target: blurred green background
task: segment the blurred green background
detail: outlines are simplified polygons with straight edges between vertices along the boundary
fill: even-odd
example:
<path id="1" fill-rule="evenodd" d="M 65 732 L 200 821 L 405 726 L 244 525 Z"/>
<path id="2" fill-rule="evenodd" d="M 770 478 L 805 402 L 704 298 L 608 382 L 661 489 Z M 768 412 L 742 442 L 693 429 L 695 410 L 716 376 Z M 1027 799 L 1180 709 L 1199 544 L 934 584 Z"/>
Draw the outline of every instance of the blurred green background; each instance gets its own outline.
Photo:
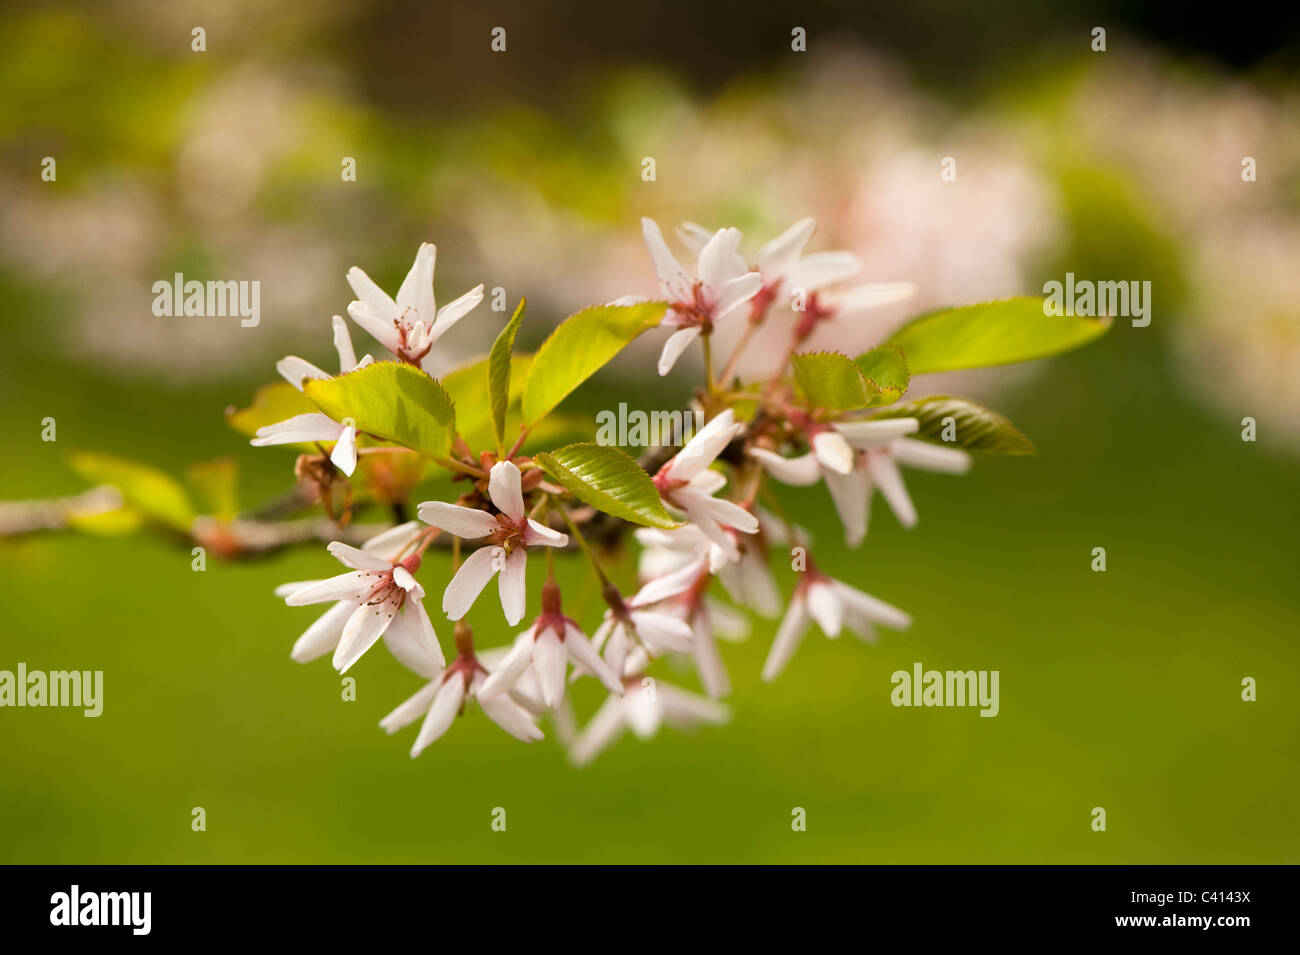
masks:
<path id="1" fill-rule="evenodd" d="M 981 458 L 967 478 L 908 474 L 921 523 L 905 533 L 877 500 L 865 547 L 847 552 L 823 488 L 782 497 L 815 536 L 821 566 L 914 614 L 914 628 L 870 646 L 813 632 L 774 686 L 757 679 L 773 626 L 759 620 L 748 643 L 722 646 L 733 684 L 731 725 L 622 741 L 585 770 L 572 770 L 554 739 L 522 747 L 473 710 L 417 761 L 406 756 L 415 730 L 387 738 L 376 722 L 422 684 L 380 649 L 356 666 L 357 701 L 346 702 L 329 663 L 292 664 L 288 648 L 316 614 L 273 598 L 275 584 L 334 572 L 322 548 L 192 572 L 188 548 L 158 536 L 31 535 L 0 540 L 0 669 L 103 669 L 106 706 L 97 720 L 74 709 L 0 709 L 0 862 L 1299 862 L 1300 662 L 1295 533 L 1300 529 L 1300 308 L 1292 253 L 1300 250 L 1300 110 L 1275 54 L 1263 48 L 1203 49 L 1195 36 L 1162 46 L 1119 17 L 1103 60 L 1067 28 L 1013 34 L 1012 55 L 945 75 L 907 17 L 876 34 L 820 5 L 805 59 L 789 57 L 785 18 L 702 26 L 730 39 L 706 70 L 692 66 L 614 21 L 603 44 L 548 46 L 555 30 L 521 5 L 370 8 L 338 3 L 59 7 L 6 15 L 1 25 L 0 292 L 6 304 L 0 371 L 11 444 L 0 500 L 43 499 L 86 487 L 66 464 L 71 450 L 108 450 L 182 475 L 191 462 L 228 454 L 238 461 L 243 504 L 254 507 L 291 486 L 292 453 L 251 447 L 223 421 L 226 407 L 245 404 L 287 351 L 330 366 L 327 319 L 351 300 L 342 272 L 353 263 L 395 286 L 422 238 L 438 242 L 441 301 L 480 281 L 530 298 L 529 346 L 557 319 L 589 302 L 653 287 L 636 217 L 741 225 L 750 249 L 803 213 L 820 216 L 816 248 L 853 248 L 876 278 L 917 280 L 924 305 L 1033 292 L 1060 275 L 1152 280 L 1155 306 L 1148 329 L 1120 321 L 1099 344 L 1029 369 L 996 370 L 917 390 L 972 393 L 1010 416 L 1040 447 L 1034 459 Z M 173 272 L 263 280 L 263 325 L 155 319 L 149 285 Z M 931 669 L 999 669 L 1002 712 L 891 707 L 889 675 L 918 661 Z M 573 410 L 676 407 L 689 379 L 642 377 L 648 351 L 632 354 L 575 396 Z M 446 340 L 463 361 L 482 349 L 506 318 L 482 306 Z M 577 558 L 560 562 L 569 603 L 594 628 L 598 597 Z M 510 637 L 487 600 L 469 615 L 483 645 Z M 507 24 L 513 50 L 496 65 L 486 49 L 494 15 Z M 948 195 L 931 188 L 941 155 L 956 155 L 960 178 Z M 441 555 L 420 573 L 432 596 L 450 568 Z M 191 54 L 188 30 L 208 18 L 208 53 Z M 662 661 L 655 674 L 697 689 L 693 673 Z M 599 698 L 580 684 L 574 698 L 584 722 Z M 339 158 L 358 158 L 358 183 L 339 182 Z M 1244 155 L 1259 158 L 1259 181 L 1240 183 Z M 642 156 L 659 157 L 658 182 L 641 182 Z M 44 155 L 58 158 L 57 182 L 38 179 Z M 1244 416 L 1257 418 L 1260 441 L 1241 441 Z M 1107 809 L 1107 832 L 1090 831 L 1092 807 Z M 43 418 L 57 419 L 58 441 L 40 441 Z M 1241 701 L 1242 678 L 1258 681 L 1258 701 Z M 1089 569 L 1096 546 L 1107 548 L 1107 572 Z M 792 808 L 807 810 L 807 832 L 791 831 Z M 506 808 L 508 831 L 491 831 L 493 808 Z M 190 830 L 194 806 L 207 810 L 207 831 Z M 549 48 L 565 65 L 541 79 Z"/>

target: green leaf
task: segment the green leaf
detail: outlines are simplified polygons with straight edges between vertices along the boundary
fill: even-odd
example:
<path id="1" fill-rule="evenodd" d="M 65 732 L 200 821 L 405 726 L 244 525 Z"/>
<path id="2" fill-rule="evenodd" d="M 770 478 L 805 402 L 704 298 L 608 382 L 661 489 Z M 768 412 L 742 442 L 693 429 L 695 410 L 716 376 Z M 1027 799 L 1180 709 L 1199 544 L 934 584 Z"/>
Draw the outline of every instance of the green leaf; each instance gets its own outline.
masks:
<path id="1" fill-rule="evenodd" d="M 653 301 L 634 305 L 605 305 L 589 307 L 572 315 L 559 324 L 536 353 L 524 392 L 522 406 L 524 422 L 536 423 L 640 334 L 658 325 L 666 309 L 666 303 Z"/>
<path id="2" fill-rule="evenodd" d="M 261 387 L 256 393 L 250 406 L 243 409 L 227 408 L 226 421 L 237 431 L 251 437 L 260 428 L 301 414 L 315 412 L 316 408 L 304 394 L 286 382 L 281 381 Z"/>
<path id="3" fill-rule="evenodd" d="M 190 466 L 187 472 L 188 481 L 198 497 L 204 512 L 224 521 L 233 520 L 238 514 L 238 478 L 236 464 L 232 458 L 223 457 L 209 461 L 198 462 Z"/>
<path id="4" fill-rule="evenodd" d="M 124 458 L 95 452 L 74 452 L 69 459 L 70 466 L 85 480 L 93 484 L 106 484 L 115 487 L 122 496 L 124 502 L 146 517 L 181 531 L 188 531 L 195 515 L 192 505 L 183 487 L 169 475 L 150 466 Z"/>
<path id="5" fill-rule="evenodd" d="M 514 341 L 525 312 L 526 301 L 523 297 L 510 320 L 493 344 L 488 361 L 488 382 L 493 428 L 499 453 L 504 451 L 505 419 L 510 397 L 511 361 Z"/>
<path id="6" fill-rule="evenodd" d="M 93 536 L 114 537 L 126 536 L 138 530 L 143 522 L 143 515 L 137 510 L 127 505 L 113 510 L 88 512 L 70 510 L 65 516 L 68 527 L 79 532 Z"/>
<path id="7" fill-rule="evenodd" d="M 970 450 L 1015 455 L 1032 454 L 1036 450 L 1031 440 L 1003 416 L 966 399 L 946 396 L 930 396 L 919 400 L 896 405 L 876 414 L 871 420 L 887 418 L 916 417 L 920 422 L 918 436 L 949 446 L 956 446 Z M 944 418 L 953 418 L 955 440 L 943 441 Z"/>
<path id="8" fill-rule="evenodd" d="M 679 524 L 667 511 L 651 478 L 632 457 L 619 449 L 590 443 L 579 443 L 536 455 L 536 460 L 551 477 L 584 502 L 608 514 L 641 525 L 662 528 L 673 528 Z"/>
<path id="9" fill-rule="evenodd" d="M 870 406 L 886 405 L 897 401 L 907 389 L 910 377 L 909 367 L 903 352 L 894 345 L 881 345 L 857 357 L 855 362 L 867 384 Z"/>
<path id="10" fill-rule="evenodd" d="M 1043 298 L 1019 297 L 1004 300 L 934 311 L 917 317 L 896 331 L 886 343 L 898 346 L 905 354 L 912 374 L 917 374 L 1012 363 L 1049 356 L 1081 346 L 1105 333 L 1110 326 L 1110 319 L 1045 314 Z"/>
<path id="11" fill-rule="evenodd" d="M 795 354 L 792 361 L 796 381 L 812 408 L 821 408 L 833 411 L 856 409 L 867 406 L 870 396 L 867 384 L 858 366 L 845 355 L 834 352 Z"/>
<path id="12" fill-rule="evenodd" d="M 455 430 L 455 415 L 452 401 L 439 382 L 412 366 L 401 362 L 383 361 L 328 379 L 312 379 L 304 382 L 305 395 L 325 414 L 339 422 L 352 421 L 358 430 L 390 441 L 433 457 L 444 456 L 448 450 Z"/>
<path id="13" fill-rule="evenodd" d="M 472 448 L 484 448 L 495 442 L 495 438 L 488 384 L 489 358 L 481 358 L 444 375 L 440 382 L 452 400 L 455 411 L 457 432 Z M 521 423 L 518 408 L 533 356 L 523 353 L 514 353 L 510 363 L 510 383 L 507 407 L 506 430 Z"/>

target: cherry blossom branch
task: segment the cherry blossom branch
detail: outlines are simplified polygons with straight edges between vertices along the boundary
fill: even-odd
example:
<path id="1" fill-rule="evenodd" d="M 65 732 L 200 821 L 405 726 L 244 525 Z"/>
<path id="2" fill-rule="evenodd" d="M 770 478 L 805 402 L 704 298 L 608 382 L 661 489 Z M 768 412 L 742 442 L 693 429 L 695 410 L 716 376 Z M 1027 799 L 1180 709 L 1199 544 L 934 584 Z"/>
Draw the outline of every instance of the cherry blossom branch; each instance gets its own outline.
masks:
<path id="1" fill-rule="evenodd" d="M 487 477 L 487 472 L 481 468 L 463 463 L 450 458 L 440 457 L 436 457 L 431 459 L 439 465 L 447 469 L 459 472 L 479 479 L 483 479 Z"/>
<path id="2" fill-rule="evenodd" d="M 114 487 L 102 485 L 90 489 L 80 494 L 68 497 L 9 502 L 0 502 L 0 536 L 15 536 L 28 533 L 68 529 L 73 516 L 91 517 L 115 511 L 123 505 L 121 495 Z"/>

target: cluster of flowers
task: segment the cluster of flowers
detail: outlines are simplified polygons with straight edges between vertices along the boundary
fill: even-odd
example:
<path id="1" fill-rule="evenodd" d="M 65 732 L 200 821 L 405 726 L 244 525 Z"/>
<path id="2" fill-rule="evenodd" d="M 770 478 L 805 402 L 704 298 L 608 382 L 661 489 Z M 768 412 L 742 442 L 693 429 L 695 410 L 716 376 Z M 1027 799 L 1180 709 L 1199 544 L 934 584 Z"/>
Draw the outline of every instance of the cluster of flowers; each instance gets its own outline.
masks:
<path id="1" fill-rule="evenodd" d="M 412 757 L 444 734 L 472 699 L 503 730 L 526 743 L 543 737 L 537 721 L 549 710 L 574 762 L 586 763 L 627 729 L 644 739 L 664 723 L 681 727 L 726 720 L 729 684 L 715 636 L 744 637 L 748 618 L 707 595 L 715 578 L 735 603 L 768 617 L 782 615 L 782 597 L 768 561 L 772 547 L 798 547 L 802 571 L 762 671 L 769 682 L 783 672 L 813 622 L 832 639 L 846 629 L 870 642 L 875 624 L 901 631 L 911 624 L 907 613 L 822 572 L 807 554 L 807 532 L 755 505 L 765 478 L 803 487 L 824 480 L 852 548 L 865 538 L 871 496 L 877 488 L 903 526 L 912 526 L 917 516 L 899 471 L 900 465 L 957 473 L 970 466 L 966 453 L 911 438 L 919 426 L 916 418 L 867 419 L 862 411 L 834 414 L 800 405 L 793 386 L 779 375 L 755 391 L 728 393 L 725 384 L 748 336 L 744 336 L 715 385 L 714 368 L 696 399 L 709 417 L 706 425 L 653 475 L 653 485 L 680 525 L 673 529 L 638 528 L 640 590 L 626 595 L 610 582 L 582 535 L 572 499 L 527 455 L 476 453 L 459 441 L 456 465 L 474 484 L 457 502 L 427 501 L 418 505 L 418 519 L 387 530 L 357 548 L 337 541 L 328 549 L 348 570 L 329 579 L 286 584 L 276 592 L 290 605 L 333 604 L 294 644 L 292 658 L 303 663 L 332 652 L 334 668 L 344 673 L 381 638 L 398 661 L 429 682 L 380 722 L 390 734 L 422 718 Z M 720 322 L 788 322 L 790 358 L 816 327 L 907 296 L 911 289 L 903 284 L 868 284 L 842 289 L 862 268 L 849 252 L 803 253 L 815 223 L 803 220 L 760 249 L 753 263 L 742 257 L 737 229 L 706 230 L 688 223 L 677 234 L 698 260 L 693 272 L 679 264 L 654 221 L 646 219 L 643 231 L 667 307 L 661 324 L 672 329 L 658 364 L 665 375 L 694 340 L 707 340 Z M 433 295 L 434 247 L 425 243 L 394 299 L 356 267 L 347 276 L 358 298 L 346 311 L 399 362 L 421 368 L 440 337 L 482 300 L 482 285 L 439 309 Z M 592 635 L 563 611 L 561 590 L 549 571 L 541 592 L 541 612 L 508 646 L 477 652 L 465 616 L 495 575 L 504 618 L 514 628 L 525 617 L 528 555 L 539 548 L 569 548 L 572 534 L 591 559 L 608 609 Z M 309 442 L 332 444 L 329 461 L 348 476 L 357 466 L 357 433 L 354 424 L 313 412 L 262 428 L 252 442 L 258 445 Z M 416 578 L 426 551 L 440 534 L 455 538 L 456 570 L 442 592 L 441 611 L 454 625 L 455 658 L 448 664 Z M 707 697 L 646 677 L 651 661 L 668 654 L 690 655 Z M 610 695 L 580 731 L 566 702 L 566 685 L 584 676 L 597 680 Z M 369 354 L 357 361 L 345 320 L 335 315 L 333 327 L 341 374 L 371 364 Z M 332 377 L 309 362 L 290 356 L 277 365 L 282 376 L 300 390 L 305 379 Z M 478 544 L 462 563 L 460 540 Z M 736 413 L 741 401 L 761 408 L 757 414 Z"/>

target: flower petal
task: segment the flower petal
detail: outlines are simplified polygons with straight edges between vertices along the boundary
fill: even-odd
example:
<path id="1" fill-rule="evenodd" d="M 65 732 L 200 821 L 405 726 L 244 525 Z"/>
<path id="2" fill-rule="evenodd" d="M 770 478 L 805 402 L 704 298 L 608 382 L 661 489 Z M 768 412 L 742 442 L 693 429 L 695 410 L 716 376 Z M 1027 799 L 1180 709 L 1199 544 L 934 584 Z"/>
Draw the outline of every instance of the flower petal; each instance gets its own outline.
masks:
<path id="1" fill-rule="evenodd" d="M 525 515 L 520 471 L 512 461 L 499 461 L 492 467 L 489 477 L 489 494 L 494 505 L 515 523 L 521 521 Z"/>
<path id="2" fill-rule="evenodd" d="M 957 448 L 948 448 L 917 440 L 901 439 L 890 449 L 898 463 L 940 473 L 963 474 L 969 471 L 972 462 L 969 453 Z"/>
<path id="3" fill-rule="evenodd" d="M 657 688 L 657 694 L 664 719 L 673 725 L 687 728 L 699 723 L 720 724 L 726 723 L 730 717 L 730 707 L 718 702 L 661 682 Z"/>
<path id="4" fill-rule="evenodd" d="M 445 590 L 442 603 L 443 612 L 452 620 L 460 620 L 468 611 L 504 560 L 504 549 L 497 546 L 479 548 L 465 560 Z"/>
<path id="5" fill-rule="evenodd" d="M 523 543 L 527 546 L 565 547 L 568 543 L 568 535 L 550 528 L 532 519 L 528 519 L 523 532 Z"/>
<path id="6" fill-rule="evenodd" d="M 698 503 L 699 509 L 710 518 L 720 524 L 746 534 L 757 533 L 760 523 L 754 514 L 732 501 L 705 495 L 695 498 L 691 495 L 694 503 Z M 682 489 L 688 491 L 693 489 Z"/>
<path id="7" fill-rule="evenodd" d="M 756 272 L 749 272 L 727 281 L 718 292 L 712 308 L 712 319 L 716 322 L 726 317 L 752 298 L 761 290 L 763 283 L 762 277 Z"/>
<path id="8" fill-rule="evenodd" d="M 393 570 L 393 565 L 389 560 L 339 541 L 335 541 L 327 545 L 327 549 L 334 557 L 347 566 L 355 570 L 389 572 Z"/>
<path id="9" fill-rule="evenodd" d="M 838 636 L 843 626 L 843 606 L 834 588 L 828 583 L 818 581 L 811 584 L 806 590 L 806 601 L 809 614 L 828 637 L 834 638 Z"/>
<path id="10" fill-rule="evenodd" d="M 670 572 L 649 580 L 632 598 L 630 602 L 636 606 L 642 607 L 654 604 L 686 592 L 699 580 L 700 574 L 706 570 L 706 559 L 702 557 L 686 564 Z"/>
<path id="11" fill-rule="evenodd" d="M 834 430 L 823 430 L 814 435 L 811 442 L 813 453 L 823 468 L 842 474 L 849 474 L 854 467 L 854 452 L 844 437 Z"/>
<path id="12" fill-rule="evenodd" d="M 437 313 L 436 318 L 429 331 L 429 339 L 431 343 L 436 341 L 449 329 L 478 305 L 484 297 L 484 285 L 480 284 L 441 308 Z"/>
<path id="13" fill-rule="evenodd" d="M 506 620 L 512 626 L 516 625 L 523 617 L 526 607 L 526 548 L 518 547 L 507 555 L 500 573 L 498 583 L 499 595 Z"/>
<path id="14" fill-rule="evenodd" d="M 318 379 L 327 379 L 331 376 L 314 364 L 296 356 L 287 356 L 276 363 L 276 370 L 286 381 L 299 391 L 303 391 L 303 380 L 307 378 Z"/>
<path id="15" fill-rule="evenodd" d="M 688 486 L 691 490 L 699 492 L 706 496 L 713 495 L 727 485 L 727 478 L 720 470 L 708 469 L 695 475 L 689 482 Z"/>
<path id="16" fill-rule="evenodd" d="M 278 585 L 274 588 L 273 592 L 275 596 L 282 599 L 286 598 L 297 591 L 320 582 L 319 580 L 308 580 L 304 581 L 296 581 L 286 582 Z"/>
<path id="17" fill-rule="evenodd" d="M 915 418 L 893 418 L 891 419 L 876 419 L 835 423 L 831 426 L 844 437 L 852 447 L 862 450 L 873 450 L 887 445 L 904 435 L 916 432 L 920 422 Z"/>
<path id="18" fill-rule="evenodd" d="M 903 481 L 897 464 L 889 454 L 884 452 L 867 452 L 867 470 L 871 480 L 885 498 L 899 521 L 906 528 L 912 528 L 917 522 L 917 514 Z"/>
<path id="19" fill-rule="evenodd" d="M 730 682 L 715 641 L 712 629 L 708 622 L 707 614 L 703 614 L 698 620 L 694 629 L 693 655 L 702 686 L 710 696 L 716 698 L 727 695 L 730 691 Z"/>
<path id="20" fill-rule="evenodd" d="M 347 425 L 342 431 L 330 456 L 331 462 L 347 476 L 351 476 L 355 470 L 357 463 L 356 430 L 353 425 Z"/>
<path id="21" fill-rule="evenodd" d="M 854 468 L 848 475 L 841 475 L 829 470 L 825 474 L 825 482 L 845 531 L 845 542 L 848 547 L 857 548 L 865 538 L 868 524 L 869 509 L 868 505 L 871 491 L 871 485 L 864 466 Z"/>
<path id="22" fill-rule="evenodd" d="M 564 646 L 570 659 L 574 661 L 575 667 L 579 667 L 597 677 L 610 692 L 620 695 L 624 692 L 624 688 L 617 676 L 598 655 L 595 648 L 583 633 L 571 623 L 566 625 L 566 632 Z"/>
<path id="23" fill-rule="evenodd" d="M 533 664 L 539 683 L 543 701 L 548 708 L 553 709 L 557 707 L 563 698 L 568 657 L 563 643 L 548 626 L 537 638 L 533 653 Z"/>
<path id="24" fill-rule="evenodd" d="M 267 446 L 290 443 L 332 442 L 339 439 L 344 427 L 322 413 L 311 412 L 295 416 L 280 422 L 259 428 L 250 443 L 255 446 Z"/>
<path id="25" fill-rule="evenodd" d="M 417 511 L 420 520 L 462 538 L 471 540 L 484 537 L 496 530 L 500 526 L 494 516 L 484 511 L 438 501 L 428 501 L 420 504 Z"/>
<path id="26" fill-rule="evenodd" d="M 840 581 L 835 581 L 832 585 L 843 603 L 854 612 L 873 622 L 898 630 L 907 630 L 913 621 L 909 614 L 898 608 Z"/>
<path id="27" fill-rule="evenodd" d="M 318 618 L 296 641 L 291 651 L 291 657 L 295 662 L 306 663 L 336 649 L 345 625 L 357 605 L 349 601 L 340 601 Z"/>
<path id="28" fill-rule="evenodd" d="M 639 685 L 629 690 L 623 700 L 623 713 L 625 722 L 635 735 L 642 740 L 646 740 L 654 736 L 660 726 L 662 714 L 657 695 L 657 682 L 651 678 L 645 680 Z"/>
<path id="29" fill-rule="evenodd" d="M 620 622 L 616 622 L 610 630 L 604 649 L 603 657 L 612 672 L 621 677 L 625 672 L 625 666 L 627 661 L 630 641 L 626 627 Z"/>
<path id="30" fill-rule="evenodd" d="M 392 568 L 392 578 L 394 584 L 407 592 L 419 597 L 423 597 L 423 590 L 410 572 L 404 566 L 398 565 Z"/>
<path id="31" fill-rule="evenodd" d="M 333 342 L 339 358 L 340 373 L 344 373 L 354 370 L 357 366 L 357 360 L 347 325 L 343 318 L 335 314 L 332 318 Z"/>
<path id="32" fill-rule="evenodd" d="M 735 272 L 739 246 L 742 236 L 739 230 L 734 228 L 724 228 L 717 231 L 700 252 L 698 260 L 697 278 L 706 289 L 715 299 L 722 286 L 735 276 Z"/>
<path id="33" fill-rule="evenodd" d="M 672 369 L 678 359 L 685 350 L 701 333 L 701 328 L 697 326 L 692 326 L 675 331 L 665 342 L 658 364 L 658 371 L 661 376 L 668 374 Z"/>
<path id="34" fill-rule="evenodd" d="M 804 257 L 787 275 L 787 285 L 791 288 L 801 288 L 808 293 L 815 292 L 853 277 L 862 270 L 862 262 L 851 253 L 842 251 L 812 253 Z"/>
<path id="35" fill-rule="evenodd" d="M 677 491 L 673 498 L 685 511 L 687 516 L 721 553 L 726 562 L 734 562 L 739 560 L 740 554 L 736 541 L 724 526 L 713 516 L 711 505 L 721 503 L 707 495 L 701 494 L 688 487 Z"/>
<path id="36" fill-rule="evenodd" d="M 669 473 L 674 480 L 689 481 L 710 465 L 727 446 L 744 428 L 735 421 L 733 410 L 729 408 L 716 416 L 691 438 L 678 454 L 673 457 L 668 465 Z"/>
<path id="37" fill-rule="evenodd" d="M 692 281 L 668 248 L 657 224 L 649 218 L 642 218 L 643 235 L 663 290 L 674 300 L 687 300 L 691 295 Z"/>
<path id="38" fill-rule="evenodd" d="M 698 259 L 700 253 L 708 242 L 713 237 L 714 232 L 698 224 L 688 221 L 680 224 L 675 230 L 678 240 Z"/>
<path id="39" fill-rule="evenodd" d="M 630 616 L 638 636 L 656 652 L 660 652 L 665 649 L 677 652 L 690 652 L 692 648 L 693 634 L 690 626 L 683 621 L 667 614 L 649 611 L 631 610 Z"/>
<path id="40" fill-rule="evenodd" d="M 434 679 L 384 717 L 378 724 L 390 735 L 410 724 L 427 712 L 441 686 L 441 679 Z"/>
<path id="41" fill-rule="evenodd" d="M 763 617 L 775 617 L 781 609 L 781 595 L 773 575 L 761 551 L 752 548 L 744 551 L 739 562 L 718 568 L 717 575 L 734 602 L 751 609 Z"/>
<path id="42" fill-rule="evenodd" d="M 763 448 L 751 448 L 748 453 L 760 462 L 769 473 L 780 482 L 796 486 L 806 486 L 814 484 L 821 478 L 821 470 L 815 456 L 811 453 L 791 458 L 787 458 Z"/>
<path id="43" fill-rule="evenodd" d="M 314 582 L 285 597 L 285 603 L 289 606 L 302 606 L 329 601 L 348 600 L 359 601 L 369 594 L 379 580 L 377 573 L 352 571 L 323 580 Z"/>
<path id="44" fill-rule="evenodd" d="M 789 662 L 806 632 L 809 624 L 809 617 L 804 600 L 797 595 L 792 600 L 779 628 L 762 671 L 762 679 L 766 682 L 772 682 L 782 672 Z"/>
<path id="45" fill-rule="evenodd" d="M 520 741 L 527 743 L 542 739 L 544 735 L 540 728 L 534 723 L 531 715 L 508 695 L 502 695 L 486 700 L 480 699 L 480 704 L 485 714 L 502 729 Z"/>
<path id="46" fill-rule="evenodd" d="M 480 703 L 489 700 L 511 689 L 530 664 L 535 643 L 534 628 L 530 627 L 518 635 L 506 654 L 496 666 L 490 667 L 491 671 L 477 692 Z"/>
<path id="47" fill-rule="evenodd" d="M 357 607 L 345 625 L 341 639 L 333 657 L 333 665 L 341 673 L 345 673 L 385 632 L 395 616 L 396 611 L 390 602 L 363 604 Z"/>
<path id="48" fill-rule="evenodd" d="M 374 317 L 384 324 L 390 325 L 400 314 L 400 309 L 393 299 L 376 284 L 364 271 L 357 267 L 351 267 L 346 274 L 347 281 L 362 304 L 366 306 Z M 349 305 L 349 314 L 353 310 Z"/>
<path id="49" fill-rule="evenodd" d="M 417 521 L 412 520 L 385 530 L 368 539 L 360 548 L 369 554 L 376 555 L 395 562 L 424 530 L 424 525 Z"/>
<path id="50" fill-rule="evenodd" d="M 421 599 L 410 595 L 383 634 L 386 646 L 396 659 L 418 675 L 430 679 L 441 673 L 445 667 L 445 657 L 436 639 L 434 628 Z"/>
<path id="51" fill-rule="evenodd" d="M 390 352 L 397 354 L 402 343 L 395 322 L 395 316 L 386 320 L 378 316 L 373 308 L 364 302 L 354 300 L 347 308 L 348 314 L 359 326 L 370 334 Z"/>
<path id="52" fill-rule="evenodd" d="M 759 249 L 755 261 L 765 281 L 770 283 L 787 277 L 799 261 L 802 252 L 816 228 L 816 220 L 810 216 L 799 220 L 779 235 L 766 243 Z"/>
<path id="53" fill-rule="evenodd" d="M 418 757 L 428 745 L 440 738 L 450 727 L 460 709 L 465 694 L 464 679 L 460 672 L 454 672 L 442 682 L 434 698 L 411 751 L 412 758 Z"/>
<path id="54" fill-rule="evenodd" d="M 400 286 L 396 298 L 396 304 L 399 309 L 411 309 L 414 313 L 413 318 L 423 320 L 427 325 L 433 322 L 436 309 L 433 285 L 436 260 L 436 246 L 427 242 L 420 245 L 414 263 Z"/>
<path id="55" fill-rule="evenodd" d="M 610 746 L 621 734 L 625 725 L 623 715 L 624 701 L 617 697 L 611 695 L 604 702 L 569 747 L 569 758 L 575 766 L 585 766 L 601 752 Z"/>

